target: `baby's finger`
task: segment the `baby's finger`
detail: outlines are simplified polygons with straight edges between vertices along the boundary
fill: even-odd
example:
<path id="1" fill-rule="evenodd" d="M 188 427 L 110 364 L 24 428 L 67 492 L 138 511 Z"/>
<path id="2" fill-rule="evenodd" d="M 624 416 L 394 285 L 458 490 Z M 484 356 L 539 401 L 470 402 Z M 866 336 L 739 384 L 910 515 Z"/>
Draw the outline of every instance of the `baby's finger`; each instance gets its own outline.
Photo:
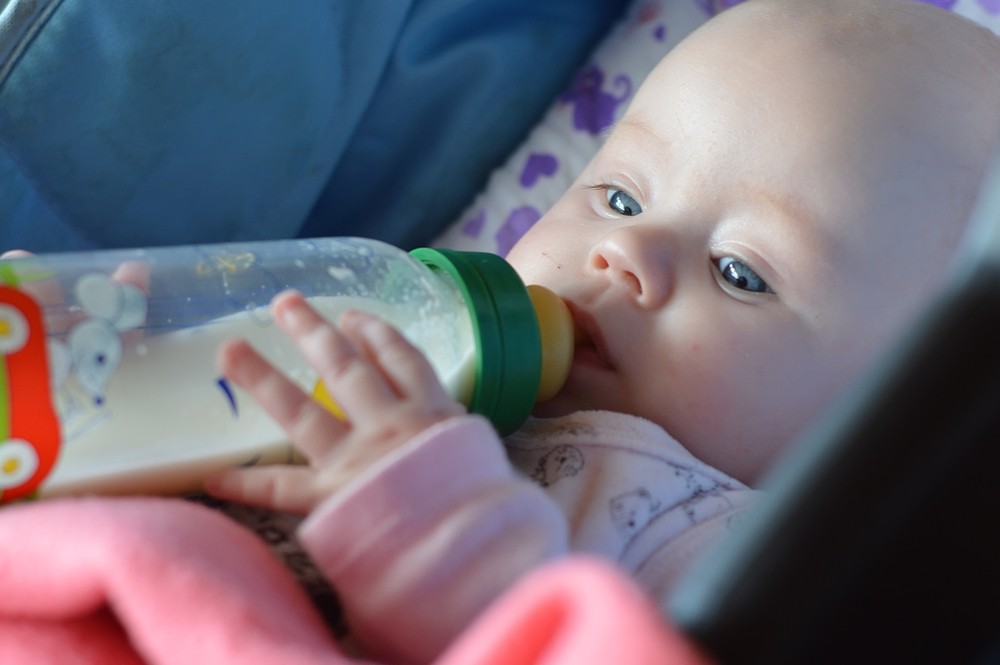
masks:
<path id="1" fill-rule="evenodd" d="M 274 303 L 275 317 L 281 327 L 294 341 L 302 354 L 319 375 L 330 395 L 343 409 L 351 420 L 375 410 L 380 411 L 397 398 L 395 394 L 380 372 L 370 364 L 366 358 L 359 354 L 350 340 L 330 323 L 311 308 L 300 294 L 289 292 L 276 297 Z"/>
<path id="2" fill-rule="evenodd" d="M 314 470 L 308 467 L 284 466 L 262 466 L 225 470 L 207 478 L 204 483 L 204 491 L 220 499 L 259 506 L 278 511 L 305 514 L 312 510 L 326 495 L 316 491 L 313 484 Z"/>
<path id="3" fill-rule="evenodd" d="M 132 285 L 139 289 L 143 294 L 148 295 L 150 290 L 151 267 L 147 264 L 139 261 L 125 261 L 117 268 L 112 275 L 112 279 L 119 283 Z"/>
<path id="4" fill-rule="evenodd" d="M 266 360 L 244 340 L 232 340 L 221 346 L 219 363 L 223 374 L 247 391 L 288 434 L 296 448 L 306 457 L 311 460 L 321 459 L 347 430 L 347 426 L 332 415 Z"/>
<path id="5" fill-rule="evenodd" d="M 429 361 L 400 331 L 375 316 L 359 311 L 350 311 L 345 314 L 341 321 L 343 331 L 381 373 L 389 384 L 399 396 L 431 404 L 439 404 L 453 401 L 452 397 L 446 392 Z"/>

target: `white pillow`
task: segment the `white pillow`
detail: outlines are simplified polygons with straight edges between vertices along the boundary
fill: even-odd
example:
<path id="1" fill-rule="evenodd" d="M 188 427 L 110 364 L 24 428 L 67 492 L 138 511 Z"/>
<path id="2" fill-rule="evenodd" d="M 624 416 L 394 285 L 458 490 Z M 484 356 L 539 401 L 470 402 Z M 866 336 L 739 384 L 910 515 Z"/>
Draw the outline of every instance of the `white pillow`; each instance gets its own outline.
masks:
<path id="1" fill-rule="evenodd" d="M 568 90 L 561 95 L 525 141 L 491 177 L 485 188 L 459 218 L 445 229 L 434 243 L 438 246 L 505 254 L 514 243 L 569 187 L 600 146 L 604 132 L 623 112 L 635 90 L 648 73 L 673 46 L 716 13 L 736 4 L 743 0 L 635 0 L 626 14 L 613 28 L 578 73 Z M 967 17 L 1000 34 L 1000 0 L 913 0 L 927 2 Z"/>

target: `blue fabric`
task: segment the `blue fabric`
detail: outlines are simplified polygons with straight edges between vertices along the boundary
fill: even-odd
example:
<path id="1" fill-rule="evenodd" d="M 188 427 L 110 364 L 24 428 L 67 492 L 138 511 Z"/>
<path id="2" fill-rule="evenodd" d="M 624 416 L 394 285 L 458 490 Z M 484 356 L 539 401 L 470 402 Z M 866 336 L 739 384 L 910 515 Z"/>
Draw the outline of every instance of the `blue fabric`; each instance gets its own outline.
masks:
<path id="1" fill-rule="evenodd" d="M 460 213 L 484 185 L 489 174 L 522 141 L 567 84 L 600 39 L 608 33 L 628 3 L 618 0 L 438 0 L 415 3 L 374 98 L 303 230 L 304 235 L 363 235 L 410 247 L 428 242 Z"/>
<path id="2" fill-rule="evenodd" d="M 83 0 L 8 0 L 0 27 L 0 240 L 0 248 L 21 247 L 38 251 L 276 238 L 298 235 L 365 235 L 404 245 L 428 240 L 468 202 L 493 167 L 517 144 L 624 6 L 624 1 L 519 0 L 140 0 L 100 3 Z M 17 18 L 17 7 L 49 7 L 30 20 Z"/>
<path id="3" fill-rule="evenodd" d="M 286 236 L 295 234 L 365 109 L 410 4 L 399 0 L 367 0 L 357 3 L 299 0 L 278 3 L 267 0 L 135 0 L 103 3 L 63 0 L 23 53 L 0 88 L 0 145 L 35 191 L 22 196 L 18 210 L 0 210 L 5 247 L 14 239 L 36 251 L 82 246 L 145 245 Z M 55 232 L 52 216 L 31 214 L 37 207 L 53 212 L 74 235 Z"/>

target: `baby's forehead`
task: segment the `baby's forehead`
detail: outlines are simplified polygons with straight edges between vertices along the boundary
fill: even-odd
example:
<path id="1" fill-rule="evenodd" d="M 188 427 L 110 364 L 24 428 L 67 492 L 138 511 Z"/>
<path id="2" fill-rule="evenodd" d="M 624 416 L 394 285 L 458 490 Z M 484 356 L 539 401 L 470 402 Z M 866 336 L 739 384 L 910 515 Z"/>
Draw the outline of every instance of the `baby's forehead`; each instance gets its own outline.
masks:
<path id="1" fill-rule="evenodd" d="M 731 99 L 757 99 L 770 95 L 776 111 L 770 123 L 808 123 L 810 113 L 819 118 L 816 131 L 833 124 L 832 132 L 851 138 L 852 125 L 860 131 L 866 123 L 880 123 L 887 131 L 902 130 L 911 140 L 936 143 L 945 160 L 961 165 L 974 163 L 973 172 L 981 169 L 1000 135 L 1000 39 L 988 30 L 950 12 L 912 0 L 754 0 L 727 10 L 698 30 L 661 61 L 642 87 L 659 88 L 659 97 L 701 80 L 710 81 L 720 105 Z M 636 98 L 641 104 L 642 88 Z"/>

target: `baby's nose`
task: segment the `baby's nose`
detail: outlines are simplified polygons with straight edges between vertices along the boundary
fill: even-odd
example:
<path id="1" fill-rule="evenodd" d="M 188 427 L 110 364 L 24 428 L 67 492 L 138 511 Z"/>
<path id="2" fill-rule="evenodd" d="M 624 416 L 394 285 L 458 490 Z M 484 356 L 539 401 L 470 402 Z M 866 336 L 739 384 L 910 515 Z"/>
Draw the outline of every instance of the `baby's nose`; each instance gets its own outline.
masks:
<path id="1" fill-rule="evenodd" d="M 669 297 L 672 286 L 668 253 L 661 239 L 655 237 L 648 231 L 636 226 L 618 228 L 602 237 L 590 253 L 588 266 L 591 271 L 612 282 L 643 308 L 654 309 L 663 306 Z"/>

